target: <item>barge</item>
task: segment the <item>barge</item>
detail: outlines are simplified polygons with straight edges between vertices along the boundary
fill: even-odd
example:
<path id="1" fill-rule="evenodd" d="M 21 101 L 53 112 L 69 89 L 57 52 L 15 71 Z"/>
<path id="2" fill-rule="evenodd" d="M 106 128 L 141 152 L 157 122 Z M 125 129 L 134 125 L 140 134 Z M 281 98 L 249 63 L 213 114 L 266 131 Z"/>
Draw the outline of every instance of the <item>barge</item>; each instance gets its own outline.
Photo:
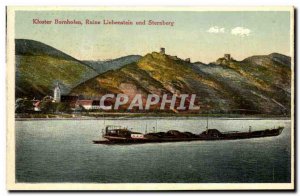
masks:
<path id="1" fill-rule="evenodd" d="M 105 140 L 94 140 L 93 143 L 96 144 L 127 144 L 150 143 L 175 142 L 193 141 L 214 140 L 228 140 L 247 139 L 256 138 L 277 136 L 281 134 L 284 128 L 280 126 L 276 128 L 252 131 L 250 126 L 248 132 L 240 132 L 236 131 L 230 132 L 221 132 L 216 129 L 207 129 L 200 134 L 196 134 L 189 132 L 181 132 L 177 130 L 170 130 L 166 132 L 155 132 L 143 134 L 144 133 L 137 132 L 118 126 L 106 126 L 105 131 L 102 136 Z"/>

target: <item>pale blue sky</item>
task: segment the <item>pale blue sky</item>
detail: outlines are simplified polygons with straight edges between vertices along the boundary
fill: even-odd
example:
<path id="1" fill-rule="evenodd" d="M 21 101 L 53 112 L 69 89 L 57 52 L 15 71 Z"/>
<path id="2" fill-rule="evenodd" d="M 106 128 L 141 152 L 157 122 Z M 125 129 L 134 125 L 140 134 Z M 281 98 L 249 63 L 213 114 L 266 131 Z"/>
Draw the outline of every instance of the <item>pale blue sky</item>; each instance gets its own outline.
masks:
<path id="1" fill-rule="evenodd" d="M 193 61 L 212 62 L 225 53 L 231 53 L 234 58 L 241 60 L 252 55 L 265 54 L 269 54 L 273 52 L 278 52 L 286 55 L 290 55 L 290 13 L 286 11 L 276 12 L 272 11 L 223 12 L 219 11 L 203 12 L 171 11 L 173 12 L 151 11 L 147 12 L 113 11 L 20 11 L 16 11 L 16 38 L 30 39 L 39 41 L 52 46 L 80 60 L 97 60 L 110 59 L 133 54 L 144 55 L 153 51 L 158 51 L 160 47 L 166 47 L 166 54 L 176 55 L 182 58 L 189 58 Z M 174 27 L 166 26 L 147 26 L 98 25 L 36 25 L 32 24 L 32 19 L 49 20 L 60 19 L 79 20 L 92 19 L 101 21 L 105 19 L 140 21 L 138 20 L 171 21 L 175 21 Z M 243 36 L 239 32 L 234 35 L 230 31 L 237 27 L 243 27 L 241 29 L 251 33 Z M 212 26 L 215 29 L 223 29 L 218 32 L 214 31 L 208 31 Z"/>

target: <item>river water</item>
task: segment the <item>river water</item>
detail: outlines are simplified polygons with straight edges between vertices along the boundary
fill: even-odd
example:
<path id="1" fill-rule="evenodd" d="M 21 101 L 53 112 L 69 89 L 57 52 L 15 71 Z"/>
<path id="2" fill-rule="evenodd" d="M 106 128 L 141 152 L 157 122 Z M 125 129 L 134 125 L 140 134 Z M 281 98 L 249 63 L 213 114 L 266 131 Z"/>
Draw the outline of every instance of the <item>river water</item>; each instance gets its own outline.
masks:
<path id="1" fill-rule="evenodd" d="M 16 121 L 16 182 L 87 182 L 110 183 L 194 183 L 247 182 L 265 183 L 270 182 L 291 182 L 291 121 L 279 119 L 225 119 L 217 118 L 209 120 L 209 127 L 218 129 L 223 132 L 230 131 L 248 131 L 248 127 L 252 125 L 252 130 L 271 128 L 275 126 L 285 126 L 281 135 L 274 137 L 226 141 L 202 141 L 171 143 L 128 145 L 105 145 L 93 144 L 92 140 L 97 140 L 101 138 L 101 131 L 105 125 L 122 125 L 144 133 L 146 128 L 150 131 L 157 127 L 158 131 L 165 131 L 173 129 L 198 133 L 206 129 L 206 118 L 175 118 L 169 119 L 100 120 L 49 120 L 27 121 Z"/>

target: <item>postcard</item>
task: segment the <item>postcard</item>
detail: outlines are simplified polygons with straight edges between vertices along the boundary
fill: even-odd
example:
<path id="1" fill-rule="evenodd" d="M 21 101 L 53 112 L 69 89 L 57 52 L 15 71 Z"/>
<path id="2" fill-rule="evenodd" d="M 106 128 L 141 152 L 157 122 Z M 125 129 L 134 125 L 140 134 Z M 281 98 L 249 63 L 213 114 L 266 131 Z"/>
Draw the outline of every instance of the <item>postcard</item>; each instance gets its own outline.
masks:
<path id="1" fill-rule="evenodd" d="M 293 190 L 295 186 L 295 156 L 294 59 L 294 7 L 19 7 L 7 7 L 7 190 L 16 190 L 198 190 Z"/>

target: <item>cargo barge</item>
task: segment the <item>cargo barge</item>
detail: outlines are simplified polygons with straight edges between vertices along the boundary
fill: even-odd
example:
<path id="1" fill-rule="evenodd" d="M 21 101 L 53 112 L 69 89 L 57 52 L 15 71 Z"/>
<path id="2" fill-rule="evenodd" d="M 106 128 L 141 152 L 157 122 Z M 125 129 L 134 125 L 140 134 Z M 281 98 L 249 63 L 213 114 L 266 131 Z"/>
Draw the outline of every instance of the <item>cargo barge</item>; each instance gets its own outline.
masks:
<path id="1" fill-rule="evenodd" d="M 240 132 L 236 131 L 230 132 L 221 132 L 216 129 L 207 129 L 200 134 L 196 134 L 189 132 L 181 132 L 177 130 L 170 130 L 166 132 L 155 132 L 143 134 L 144 133 L 136 132 L 132 131 L 127 128 L 123 128 L 119 126 L 106 126 L 105 131 L 102 136 L 105 140 L 94 140 L 93 143 L 96 144 L 127 144 L 150 143 L 175 142 L 193 141 L 214 140 L 228 140 L 247 139 L 264 137 L 268 137 L 277 136 L 281 134 L 284 128 L 285 127 L 276 127 L 278 128 L 260 130 L 252 131 L 250 126 L 248 132 Z"/>

